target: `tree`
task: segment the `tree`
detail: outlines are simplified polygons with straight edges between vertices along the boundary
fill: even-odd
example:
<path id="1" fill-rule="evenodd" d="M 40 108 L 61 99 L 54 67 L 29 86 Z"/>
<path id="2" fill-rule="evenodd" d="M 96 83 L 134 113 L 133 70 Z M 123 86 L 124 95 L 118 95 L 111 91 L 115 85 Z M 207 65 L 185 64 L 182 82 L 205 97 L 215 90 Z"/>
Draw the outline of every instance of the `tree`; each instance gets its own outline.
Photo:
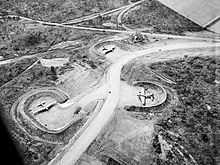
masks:
<path id="1" fill-rule="evenodd" d="M 56 69 L 55 67 L 51 66 L 52 80 L 55 81 L 58 79 Z"/>
<path id="2" fill-rule="evenodd" d="M 131 38 L 130 38 L 132 42 L 137 43 L 142 43 L 144 41 L 144 37 L 141 33 L 137 32 L 136 33 L 131 35 Z"/>
<path id="3" fill-rule="evenodd" d="M 30 35 L 26 36 L 25 35 L 24 42 L 25 40 L 25 45 L 23 46 L 29 46 L 27 47 L 32 46 L 34 46 L 38 44 L 39 44 L 42 39 L 41 32 L 37 32 L 39 33 L 30 33 Z"/>
<path id="4" fill-rule="evenodd" d="M 100 14 L 98 17 L 93 20 L 93 25 L 98 25 L 102 24 L 103 20 L 103 18 Z"/>

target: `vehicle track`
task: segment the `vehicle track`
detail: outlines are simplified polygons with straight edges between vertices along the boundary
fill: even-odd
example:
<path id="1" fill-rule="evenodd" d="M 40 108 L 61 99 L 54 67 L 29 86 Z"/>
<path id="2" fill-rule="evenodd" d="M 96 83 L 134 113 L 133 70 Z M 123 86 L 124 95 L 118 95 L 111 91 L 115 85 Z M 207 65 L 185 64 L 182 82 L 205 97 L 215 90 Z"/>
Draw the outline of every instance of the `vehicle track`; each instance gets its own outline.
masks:
<path id="1" fill-rule="evenodd" d="M 157 58 L 151 57 L 150 53 L 160 52 L 164 52 L 172 50 L 186 49 L 205 48 L 216 47 L 216 46 L 220 47 L 220 43 L 214 43 L 216 44 L 204 42 L 193 42 L 185 43 L 173 44 L 157 47 L 151 48 L 147 50 L 143 50 L 134 52 L 128 52 L 128 55 L 123 57 L 109 68 L 108 73 L 107 80 L 108 84 L 108 94 L 107 99 L 104 104 L 100 111 L 91 123 L 78 139 L 78 140 L 74 142 L 70 141 L 65 150 L 54 158 L 48 165 L 71 165 L 76 163 L 79 158 L 82 154 L 92 142 L 112 117 L 114 113 L 114 111 L 117 106 L 120 96 L 121 91 L 120 90 L 120 75 L 122 67 L 128 62 L 135 58 L 142 56 L 149 57 L 149 63 L 158 62 L 159 59 L 165 60 L 164 59 L 166 55 L 162 55 Z M 182 56 L 178 55 L 174 57 L 168 57 L 167 60 L 171 60 L 173 58 L 177 58 Z"/>

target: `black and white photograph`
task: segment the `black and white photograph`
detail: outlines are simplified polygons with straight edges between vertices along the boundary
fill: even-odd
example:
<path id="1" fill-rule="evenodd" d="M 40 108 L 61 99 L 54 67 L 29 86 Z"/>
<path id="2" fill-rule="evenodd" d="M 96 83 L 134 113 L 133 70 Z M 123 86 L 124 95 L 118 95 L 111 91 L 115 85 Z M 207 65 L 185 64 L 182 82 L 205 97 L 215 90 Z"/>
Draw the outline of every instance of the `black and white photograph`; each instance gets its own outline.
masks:
<path id="1" fill-rule="evenodd" d="M 152 165 L 220 165 L 220 0 L 0 0 L 0 140 L 1 144 L 0 155 L 0 165 Z"/>

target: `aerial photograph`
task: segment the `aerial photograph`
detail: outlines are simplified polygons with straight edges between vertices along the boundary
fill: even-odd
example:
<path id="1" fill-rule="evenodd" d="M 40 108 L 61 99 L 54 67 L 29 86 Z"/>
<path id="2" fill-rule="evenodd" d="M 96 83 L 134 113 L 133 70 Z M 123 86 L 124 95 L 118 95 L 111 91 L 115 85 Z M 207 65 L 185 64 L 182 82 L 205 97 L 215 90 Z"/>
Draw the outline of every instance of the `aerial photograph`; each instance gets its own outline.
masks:
<path id="1" fill-rule="evenodd" d="M 220 165 L 220 0 L 0 0 L 0 128 L 1 148 L 0 165 L 158 165 Z"/>

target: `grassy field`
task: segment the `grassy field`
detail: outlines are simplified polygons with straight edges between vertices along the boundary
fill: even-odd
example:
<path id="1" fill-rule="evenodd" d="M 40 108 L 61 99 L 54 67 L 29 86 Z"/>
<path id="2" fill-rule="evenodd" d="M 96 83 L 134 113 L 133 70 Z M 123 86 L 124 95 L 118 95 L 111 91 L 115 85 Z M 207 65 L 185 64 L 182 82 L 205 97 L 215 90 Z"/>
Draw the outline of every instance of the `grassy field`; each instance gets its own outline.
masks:
<path id="1" fill-rule="evenodd" d="M 184 32 L 191 31 L 201 31 L 202 29 L 201 27 L 177 13 L 162 4 L 155 0 L 147 0 L 147 1 L 141 4 L 139 9 L 130 11 L 127 15 L 125 15 L 123 19 L 123 23 L 129 27 L 134 28 L 147 28 L 146 32 L 156 33 L 177 34 L 183 34 Z"/>

